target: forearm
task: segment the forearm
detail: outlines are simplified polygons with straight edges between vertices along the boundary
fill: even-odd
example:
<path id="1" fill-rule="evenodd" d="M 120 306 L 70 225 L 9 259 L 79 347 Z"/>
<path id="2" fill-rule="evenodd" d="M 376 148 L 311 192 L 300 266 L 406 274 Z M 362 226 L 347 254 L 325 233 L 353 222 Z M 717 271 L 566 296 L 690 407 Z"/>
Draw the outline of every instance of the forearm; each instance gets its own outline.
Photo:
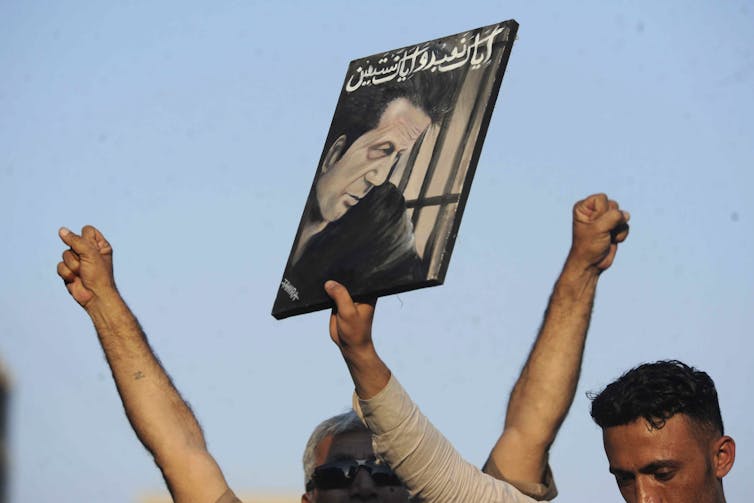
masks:
<path id="1" fill-rule="evenodd" d="M 570 261 L 566 261 L 562 272 L 553 289 L 537 339 L 510 397 L 506 418 L 506 428 L 512 427 L 522 431 L 527 431 L 540 442 L 548 445 L 554 440 L 557 429 L 567 413 L 574 396 L 579 376 L 584 347 L 599 276 L 596 272 L 580 268 Z"/>
<path id="2" fill-rule="evenodd" d="M 87 311 L 92 319 L 128 418 L 137 435 L 144 445 L 156 457 L 165 456 L 174 449 L 193 448 L 204 448 L 204 439 L 199 425 L 153 353 L 138 322 L 118 293 L 112 293 L 102 298 Z"/>
<path id="3" fill-rule="evenodd" d="M 57 271 L 74 300 L 84 308 L 93 321 L 127 416 L 137 436 L 154 457 L 167 483 L 174 500 L 179 503 L 203 503 L 216 501 L 228 488 L 221 471 L 207 450 L 199 424 L 153 353 L 138 322 L 117 291 L 113 277 L 112 248 L 101 232 L 91 226 L 85 226 L 80 236 L 65 228 L 60 228 L 59 235 L 69 249 L 63 252 L 62 261 L 58 263 Z"/>
<path id="4" fill-rule="evenodd" d="M 114 291 L 98 298 L 86 311 L 92 319 L 129 421 L 137 436 L 154 458 L 164 477 L 174 501 L 181 503 L 190 502 L 213 502 L 229 488 L 220 468 L 207 450 L 201 428 L 189 407 L 180 395 L 152 350 L 136 318 L 118 293 Z"/>
<path id="5" fill-rule="evenodd" d="M 511 393 L 507 410 L 504 431 L 489 458 L 504 476 L 511 480 L 526 482 L 541 482 L 546 470 L 548 451 L 572 403 L 579 377 L 582 357 L 599 275 L 596 270 L 581 265 L 569 256 L 553 289 L 538 336 L 520 376 Z"/>
<path id="6" fill-rule="evenodd" d="M 102 297 L 87 310 L 93 321 L 127 416 L 138 438 L 153 456 L 165 479 L 175 502 L 214 501 L 229 488 L 220 469 L 206 448 L 204 437 L 197 421 L 155 356 L 137 320 L 117 292 Z"/>

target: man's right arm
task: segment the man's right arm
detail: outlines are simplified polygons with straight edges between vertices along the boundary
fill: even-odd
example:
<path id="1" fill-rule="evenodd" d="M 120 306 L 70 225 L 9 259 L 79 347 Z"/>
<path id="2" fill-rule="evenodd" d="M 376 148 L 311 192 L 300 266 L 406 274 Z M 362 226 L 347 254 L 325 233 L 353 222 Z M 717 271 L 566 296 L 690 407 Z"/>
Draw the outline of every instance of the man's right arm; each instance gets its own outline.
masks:
<path id="1" fill-rule="evenodd" d="M 554 487 L 536 487 L 546 480 L 548 451 L 572 403 L 578 382 L 587 332 L 599 277 L 613 262 L 618 246 L 627 236 L 629 215 L 619 209 L 618 204 L 603 194 L 596 194 L 576 203 L 573 210 L 573 241 L 568 257 L 552 292 L 540 331 L 509 399 L 504 431 L 494 448 L 483 470 L 496 477 L 511 481 L 519 487 L 532 487 L 543 491 L 542 497 L 549 498 L 554 496 Z M 535 496 L 533 488 L 530 493 Z"/>
<path id="2" fill-rule="evenodd" d="M 141 442 L 151 453 L 162 472 L 175 502 L 190 502 L 213 503 L 228 491 L 228 486 L 220 469 L 207 449 L 200 425 L 154 354 L 137 320 L 116 289 L 112 269 L 112 248 L 99 231 L 87 225 L 80 236 L 61 228 L 60 237 L 70 248 L 63 253 L 63 261 L 58 264 L 58 272 L 70 293 L 92 319 L 129 421 Z"/>

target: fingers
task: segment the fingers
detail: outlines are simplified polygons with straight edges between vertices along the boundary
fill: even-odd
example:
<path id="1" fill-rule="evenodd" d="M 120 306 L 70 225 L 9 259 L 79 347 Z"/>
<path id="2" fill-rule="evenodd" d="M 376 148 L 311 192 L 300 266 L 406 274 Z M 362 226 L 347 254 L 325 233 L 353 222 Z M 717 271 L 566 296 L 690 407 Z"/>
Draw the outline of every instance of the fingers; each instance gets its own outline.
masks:
<path id="1" fill-rule="evenodd" d="M 112 249 L 110 244 L 104 237 L 101 232 L 91 225 L 87 225 L 82 228 L 81 236 L 76 234 L 65 227 L 59 228 L 59 235 L 62 241 L 69 246 L 75 252 L 80 255 L 97 251 L 103 254 L 111 253 Z"/>
<path id="2" fill-rule="evenodd" d="M 69 249 L 63 252 L 62 256 L 64 265 L 73 273 L 78 273 L 80 266 L 80 260 L 77 254 Z"/>
<path id="3" fill-rule="evenodd" d="M 609 209 L 611 203 L 614 203 L 614 201 L 609 200 L 606 194 L 601 193 L 590 196 L 588 200 L 592 203 L 594 211 L 598 216 L 602 214 Z"/>
<path id="4" fill-rule="evenodd" d="M 595 211 L 604 210 L 608 203 L 608 199 L 605 193 L 598 193 L 588 196 L 576 204 L 584 207 L 591 211 Z"/>
<path id="5" fill-rule="evenodd" d="M 92 247 L 94 246 L 85 239 L 69 230 L 65 227 L 61 227 L 59 231 L 59 235 L 62 241 L 72 249 L 76 254 L 80 256 L 92 253 Z"/>
<path id="6" fill-rule="evenodd" d="M 622 242 L 627 236 L 627 231 L 628 227 L 627 223 L 630 218 L 630 214 L 626 211 L 621 210 L 617 201 L 608 198 L 606 194 L 602 193 L 597 193 L 589 196 L 574 205 L 574 220 L 582 222 L 590 222 L 595 224 L 595 230 L 602 232 L 611 232 L 614 242 Z"/>
<path id="7" fill-rule="evenodd" d="M 99 232 L 97 229 L 90 225 L 86 225 L 82 228 L 81 237 L 92 243 L 96 243 L 96 237 Z"/>
<path id="8" fill-rule="evenodd" d="M 617 253 L 618 244 L 623 242 L 628 237 L 630 214 L 626 211 L 621 210 L 617 201 L 608 198 L 606 194 L 600 193 L 591 195 L 574 205 L 573 218 L 573 239 L 570 256 L 574 262 L 600 272 L 610 267 Z"/>
<path id="9" fill-rule="evenodd" d="M 609 206 L 607 210 L 595 220 L 595 228 L 601 232 L 610 232 L 614 241 L 618 235 L 623 235 L 623 240 L 627 234 L 628 222 L 630 218 L 630 212 L 620 210 L 617 203 L 614 201 L 609 201 Z"/>
<path id="10" fill-rule="evenodd" d="M 88 241 L 102 254 L 112 253 L 112 247 L 99 230 L 90 225 L 87 225 L 82 228 L 82 237 Z"/>
<path id="11" fill-rule="evenodd" d="M 59 276 L 63 279 L 66 284 L 73 282 L 77 276 L 64 262 L 59 262 L 57 268 L 57 272 Z"/>
<path id="12" fill-rule="evenodd" d="M 601 215 L 608 208 L 608 201 L 607 196 L 603 193 L 591 195 L 582 200 L 578 201 L 573 208 L 573 216 L 575 221 L 588 222 L 592 221 Z"/>
<path id="13" fill-rule="evenodd" d="M 612 243 L 622 243 L 626 239 L 630 231 L 630 227 L 628 223 L 627 224 L 628 219 L 627 217 L 624 222 L 615 227 L 611 232 Z"/>

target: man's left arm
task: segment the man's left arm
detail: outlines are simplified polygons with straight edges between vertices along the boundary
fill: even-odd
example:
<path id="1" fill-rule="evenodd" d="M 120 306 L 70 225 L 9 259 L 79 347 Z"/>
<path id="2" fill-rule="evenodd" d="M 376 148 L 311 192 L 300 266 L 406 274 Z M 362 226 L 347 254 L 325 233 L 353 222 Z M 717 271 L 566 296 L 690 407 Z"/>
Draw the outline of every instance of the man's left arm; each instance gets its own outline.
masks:
<path id="1" fill-rule="evenodd" d="M 620 210 L 618 204 L 603 194 L 596 194 L 576 203 L 573 209 L 573 237 L 571 249 L 551 295 L 538 336 L 510 396 L 503 433 L 494 447 L 484 468 L 486 473 L 511 482 L 524 492 L 539 499 L 549 499 L 557 495 L 548 470 L 548 452 L 573 400 L 578 381 L 587 332 L 599 277 L 613 263 L 618 244 L 627 237 L 629 214 Z"/>
<path id="2" fill-rule="evenodd" d="M 116 288 L 112 260 L 113 251 L 111 245 L 98 230 L 91 226 L 85 226 L 80 236 L 66 229 L 61 229 L 60 237 L 70 248 L 63 253 L 63 259 L 58 265 L 58 273 L 65 283 L 67 290 L 91 318 L 122 402 L 127 417 L 138 438 L 149 451 L 163 474 L 169 490 L 175 501 L 181 503 L 231 503 L 235 501 L 219 466 L 208 450 L 202 430 L 196 418 L 154 353 L 140 324 Z"/>

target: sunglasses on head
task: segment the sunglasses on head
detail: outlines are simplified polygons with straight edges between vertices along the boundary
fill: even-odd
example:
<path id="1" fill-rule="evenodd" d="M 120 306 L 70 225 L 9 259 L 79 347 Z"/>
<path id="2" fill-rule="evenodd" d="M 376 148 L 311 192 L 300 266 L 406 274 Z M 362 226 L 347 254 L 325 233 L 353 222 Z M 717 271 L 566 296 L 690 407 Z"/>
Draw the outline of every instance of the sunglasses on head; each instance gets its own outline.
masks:
<path id="1" fill-rule="evenodd" d="M 376 486 L 401 486 L 402 482 L 388 466 L 379 460 L 349 459 L 326 463 L 315 468 L 311 478 L 306 485 L 306 490 L 311 491 L 315 488 L 321 490 L 348 488 L 361 468 L 365 469 L 370 475 Z"/>

